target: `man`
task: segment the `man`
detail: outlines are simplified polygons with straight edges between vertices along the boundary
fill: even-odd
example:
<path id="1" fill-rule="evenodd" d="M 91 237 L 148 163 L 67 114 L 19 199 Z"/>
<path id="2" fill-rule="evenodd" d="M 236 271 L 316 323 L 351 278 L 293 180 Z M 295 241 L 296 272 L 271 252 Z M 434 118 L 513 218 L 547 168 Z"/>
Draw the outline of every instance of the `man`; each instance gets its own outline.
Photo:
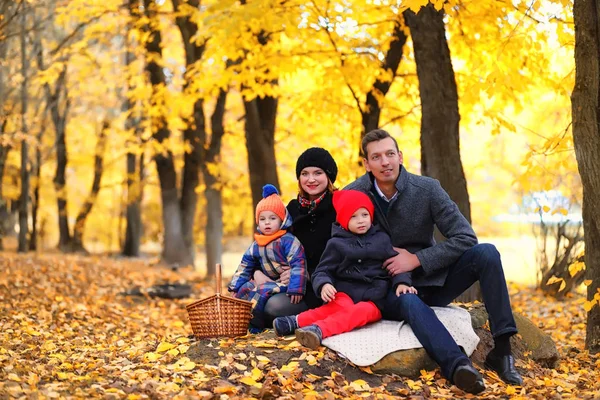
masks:
<path id="1" fill-rule="evenodd" d="M 517 331 L 513 316 L 499 253 L 492 244 L 477 244 L 477 238 L 472 228 L 437 180 L 408 173 L 403 166 L 403 157 L 394 138 L 386 130 L 377 129 L 366 134 L 361 145 L 367 173 L 345 188 L 359 190 L 370 196 L 375 205 L 375 216 L 381 227 L 389 233 L 398 255 L 387 260 L 384 265 L 392 275 L 413 271 L 413 286 L 418 289 L 418 294 L 403 294 L 396 296 L 394 287 L 387 296 L 383 314 L 384 319 L 404 320 L 409 324 L 427 352 L 440 366 L 443 374 L 461 389 L 471 393 L 479 393 L 485 389 L 483 379 L 470 360 L 461 350 L 429 306 L 446 306 L 474 283 L 479 280 L 485 305 L 489 315 L 490 327 L 496 345 L 486 358 L 485 367 L 496 371 L 505 382 L 516 385 L 522 385 L 522 378 L 515 368 L 509 340 Z M 447 240 L 437 244 L 433 237 L 435 225 Z"/>

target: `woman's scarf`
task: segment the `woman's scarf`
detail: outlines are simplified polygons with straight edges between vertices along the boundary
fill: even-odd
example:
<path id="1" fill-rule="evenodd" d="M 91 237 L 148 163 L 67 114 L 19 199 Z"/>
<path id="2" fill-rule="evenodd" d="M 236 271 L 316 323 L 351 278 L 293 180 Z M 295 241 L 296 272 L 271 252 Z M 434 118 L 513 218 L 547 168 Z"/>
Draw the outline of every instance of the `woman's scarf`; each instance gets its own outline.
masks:
<path id="1" fill-rule="evenodd" d="M 312 200 L 312 201 L 300 195 L 298 195 L 298 200 L 301 206 L 301 207 L 308 208 L 310 212 L 311 211 L 315 209 L 323 199 L 326 195 L 329 192 L 325 191 L 321 196 L 316 199 Z"/>

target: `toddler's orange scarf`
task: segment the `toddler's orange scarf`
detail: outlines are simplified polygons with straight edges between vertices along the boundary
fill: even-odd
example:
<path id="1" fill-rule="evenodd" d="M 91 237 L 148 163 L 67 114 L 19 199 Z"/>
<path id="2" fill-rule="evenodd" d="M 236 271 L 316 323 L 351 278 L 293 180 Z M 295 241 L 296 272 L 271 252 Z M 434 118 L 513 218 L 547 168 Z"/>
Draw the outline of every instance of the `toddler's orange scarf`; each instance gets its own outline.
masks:
<path id="1" fill-rule="evenodd" d="M 255 241 L 256 241 L 259 246 L 265 246 L 271 242 L 286 234 L 287 230 L 280 230 L 275 233 L 271 235 L 264 235 L 257 233 L 254 234 Z"/>

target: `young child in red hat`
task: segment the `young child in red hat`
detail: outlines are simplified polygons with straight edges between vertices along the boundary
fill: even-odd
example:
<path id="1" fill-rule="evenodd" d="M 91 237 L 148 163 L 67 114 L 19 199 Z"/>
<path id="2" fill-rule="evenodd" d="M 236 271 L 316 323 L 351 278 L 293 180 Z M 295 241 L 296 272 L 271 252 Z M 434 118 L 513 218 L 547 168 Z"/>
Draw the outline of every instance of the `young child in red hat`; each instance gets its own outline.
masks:
<path id="1" fill-rule="evenodd" d="M 299 240 L 286 230 L 292 225 L 292 219 L 273 185 L 268 184 L 263 187 L 263 199 L 257 204 L 255 215 L 257 226 L 257 232 L 254 236 L 255 240 L 244 254 L 240 264 L 227 288 L 237 298 L 249 300 L 253 303 L 253 317 L 250 323 L 249 332 L 258 333 L 264 330 L 264 309 L 267 299 L 278 293 L 285 293 L 290 297 L 293 304 L 300 302 L 305 293 L 308 277 L 305 262 L 305 255 L 303 247 Z M 252 276 L 257 269 L 273 280 L 260 285 L 256 285 Z M 289 267 L 291 272 L 289 284 L 285 285 L 278 281 L 285 267 Z"/>
<path id="2" fill-rule="evenodd" d="M 383 261 L 397 254 L 388 235 L 373 224 L 374 205 L 366 194 L 352 190 L 334 191 L 333 204 L 337 213 L 336 222 L 332 226 L 332 237 L 327 243 L 326 249 L 312 278 L 312 285 L 316 293 L 326 304 L 318 308 L 306 311 L 294 316 L 279 317 L 274 320 L 273 327 L 278 337 L 295 333 L 300 343 L 309 348 L 317 348 L 321 343 L 322 339 L 349 331 L 381 319 L 381 310 L 391 282 L 396 288 L 396 293 L 417 293 L 412 284 L 410 272 L 391 277 L 383 267 Z"/>

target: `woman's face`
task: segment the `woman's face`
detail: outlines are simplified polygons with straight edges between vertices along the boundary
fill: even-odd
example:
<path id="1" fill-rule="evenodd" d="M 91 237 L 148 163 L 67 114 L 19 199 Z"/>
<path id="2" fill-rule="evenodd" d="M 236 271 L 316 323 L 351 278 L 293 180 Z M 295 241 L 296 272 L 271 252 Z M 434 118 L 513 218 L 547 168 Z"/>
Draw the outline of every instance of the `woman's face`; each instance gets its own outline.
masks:
<path id="1" fill-rule="evenodd" d="M 321 168 L 315 167 L 307 167 L 301 170 L 299 179 L 301 187 L 308 196 L 309 200 L 313 200 L 317 198 L 326 191 L 328 184 L 328 179 L 326 174 Z"/>

